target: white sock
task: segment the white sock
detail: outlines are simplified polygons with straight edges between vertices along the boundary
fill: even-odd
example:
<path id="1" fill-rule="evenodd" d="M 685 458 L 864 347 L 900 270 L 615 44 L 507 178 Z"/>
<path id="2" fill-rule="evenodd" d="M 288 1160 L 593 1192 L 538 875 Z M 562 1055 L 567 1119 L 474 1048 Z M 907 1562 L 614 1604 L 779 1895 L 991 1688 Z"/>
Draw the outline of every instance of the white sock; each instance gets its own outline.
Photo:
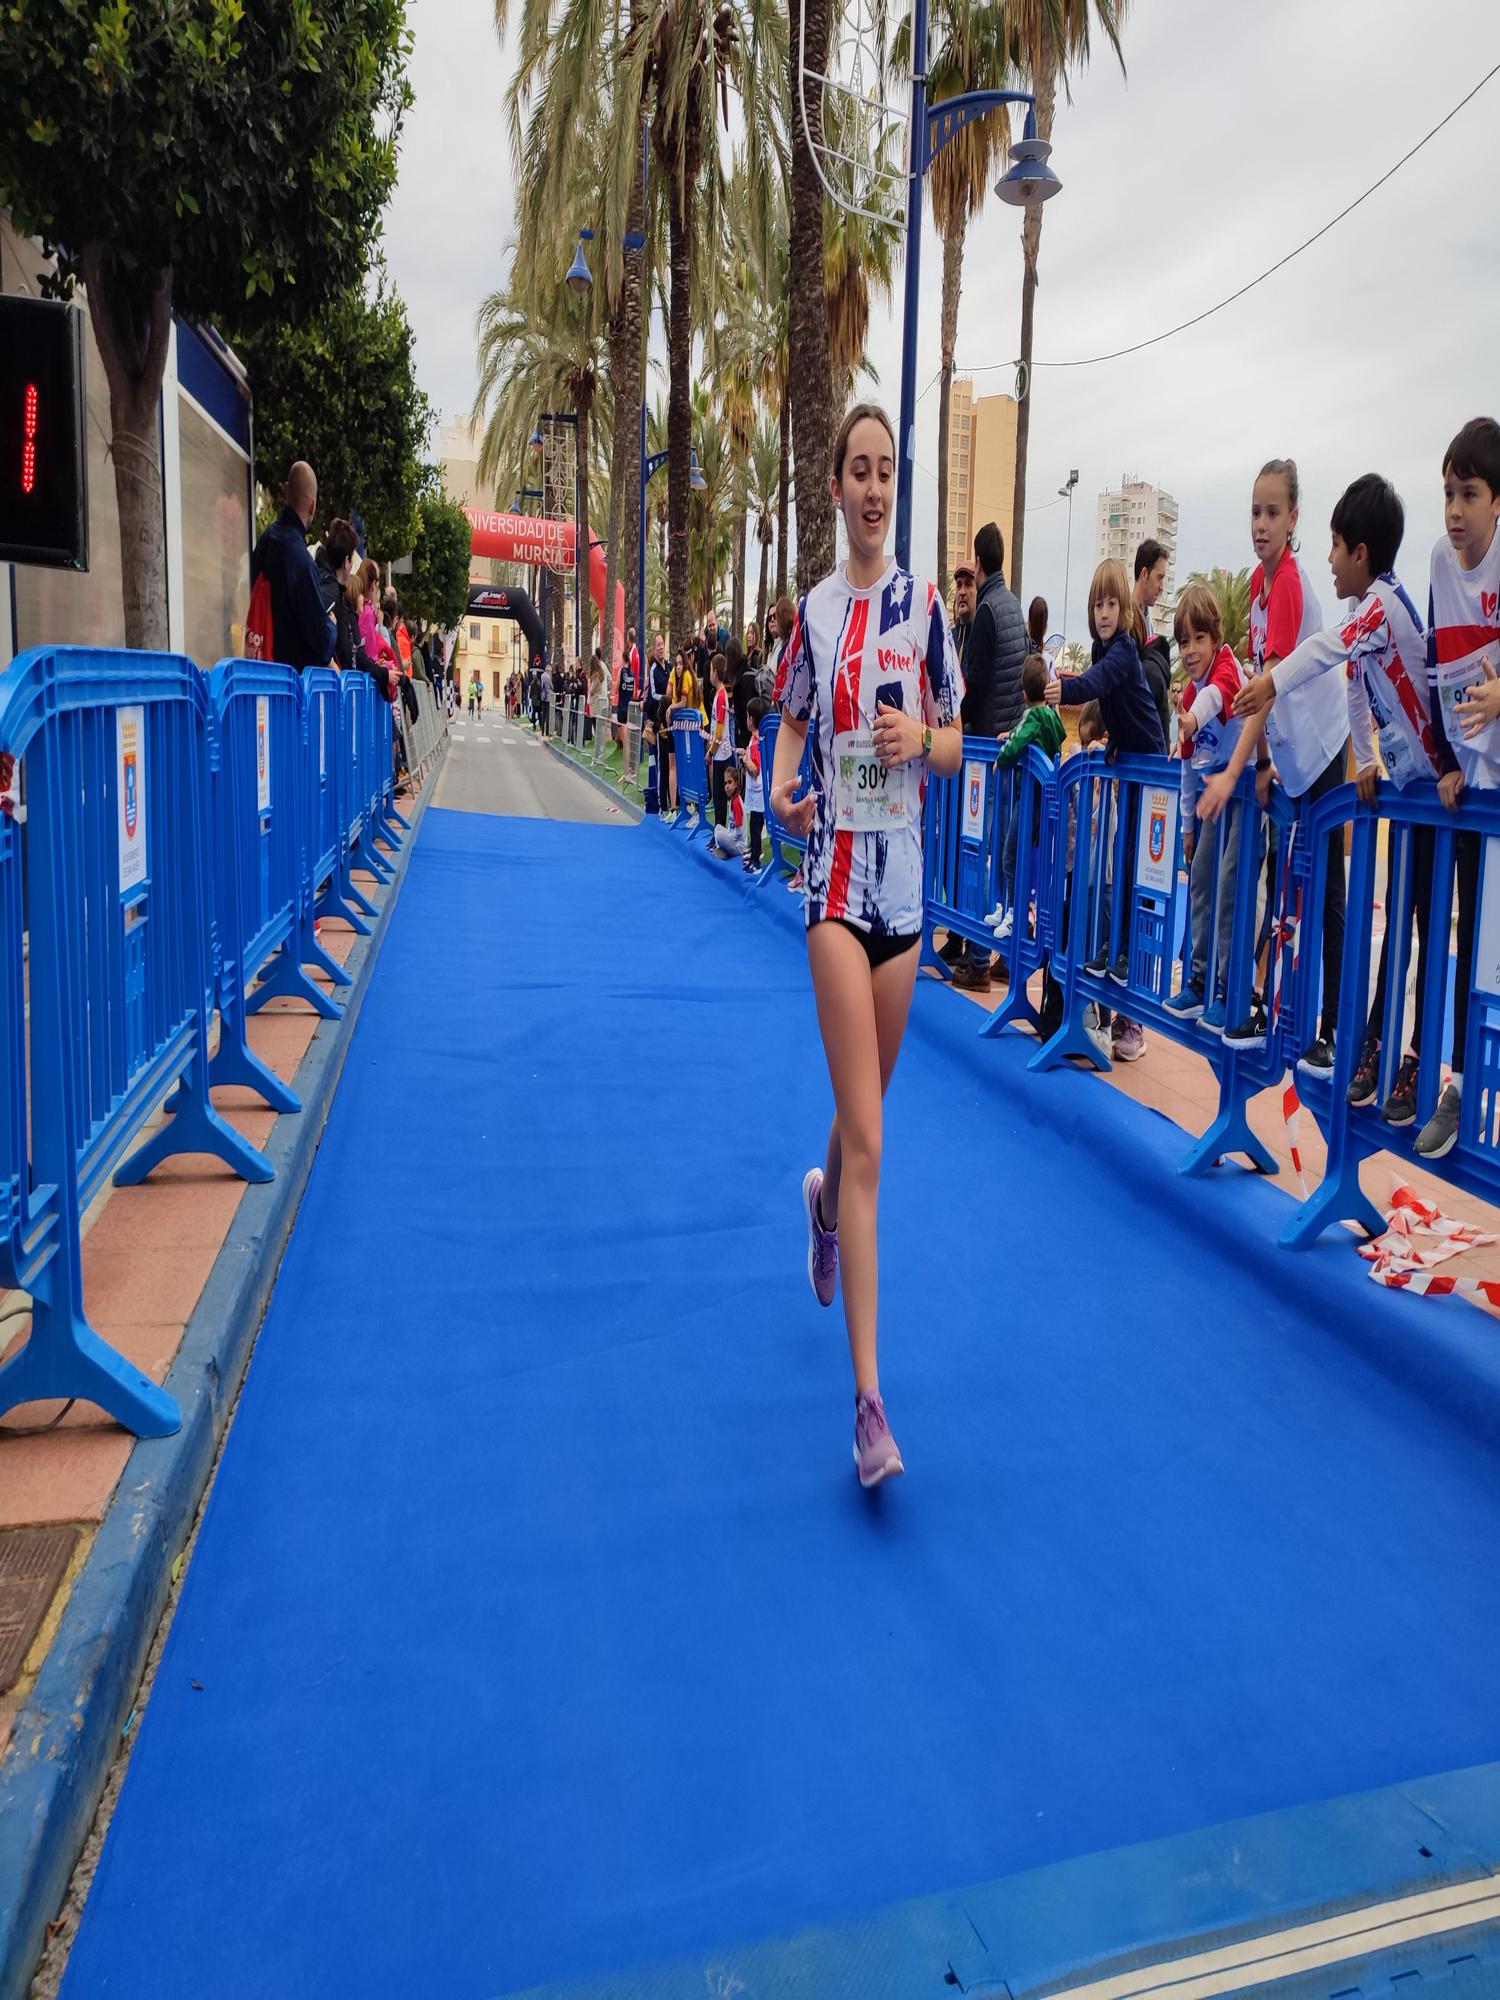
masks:
<path id="1" fill-rule="evenodd" d="M 1461 1096 L 1463 1079 L 1461 1071 L 1451 1070 L 1449 1080 L 1456 1093 Z"/>

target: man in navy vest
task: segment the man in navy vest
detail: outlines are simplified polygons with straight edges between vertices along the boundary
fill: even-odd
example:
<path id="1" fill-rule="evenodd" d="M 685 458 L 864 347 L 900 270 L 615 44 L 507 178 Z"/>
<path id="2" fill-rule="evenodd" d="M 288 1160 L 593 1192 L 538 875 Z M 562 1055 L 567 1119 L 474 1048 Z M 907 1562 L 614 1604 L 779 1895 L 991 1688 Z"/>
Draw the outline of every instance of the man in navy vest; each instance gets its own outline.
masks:
<path id="1" fill-rule="evenodd" d="M 316 474 L 310 465 L 300 460 L 291 467 L 285 490 L 285 502 L 278 517 L 261 536 L 251 557 L 251 589 L 264 573 L 269 582 L 275 659 L 296 668 L 330 665 L 336 654 L 336 634 L 333 620 L 323 607 L 315 562 L 305 540 L 316 512 L 318 487 Z"/>

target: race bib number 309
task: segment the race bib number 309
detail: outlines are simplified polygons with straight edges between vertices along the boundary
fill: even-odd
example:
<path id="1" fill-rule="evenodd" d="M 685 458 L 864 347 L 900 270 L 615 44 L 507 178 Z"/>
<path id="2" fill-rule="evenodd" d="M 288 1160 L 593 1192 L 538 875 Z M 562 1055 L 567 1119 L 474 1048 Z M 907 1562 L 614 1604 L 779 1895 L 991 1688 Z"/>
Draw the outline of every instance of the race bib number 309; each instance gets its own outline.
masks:
<path id="1" fill-rule="evenodd" d="M 905 816 L 905 767 L 884 768 L 875 751 L 873 733 L 841 733 L 835 744 L 836 807 L 835 824 L 841 830 L 861 832 L 887 831 Z"/>

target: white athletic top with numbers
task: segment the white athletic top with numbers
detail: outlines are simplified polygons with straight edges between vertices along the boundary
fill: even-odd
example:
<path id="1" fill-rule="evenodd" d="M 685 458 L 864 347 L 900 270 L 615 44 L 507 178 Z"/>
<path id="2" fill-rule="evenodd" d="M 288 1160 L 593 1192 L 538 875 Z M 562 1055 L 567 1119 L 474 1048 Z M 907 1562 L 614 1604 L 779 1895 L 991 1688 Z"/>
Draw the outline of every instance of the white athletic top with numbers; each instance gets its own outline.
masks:
<path id="1" fill-rule="evenodd" d="M 1467 785 L 1475 789 L 1500 789 L 1500 721 L 1486 724 L 1473 739 L 1465 737 L 1452 707 L 1464 689 L 1483 681 L 1482 662 L 1487 658 L 1500 673 L 1500 533 L 1497 529 L 1485 555 L 1473 570 L 1465 570 L 1447 535 L 1440 539 L 1431 553 L 1428 659 L 1448 741 Z"/>
<path id="2" fill-rule="evenodd" d="M 1267 716 L 1266 740 L 1283 787 L 1292 798 L 1302 797 L 1348 739 L 1347 701 L 1342 686 L 1321 676 L 1274 706 Z M 1301 562 L 1288 550 L 1278 564 L 1266 603 L 1261 601 L 1263 565 L 1253 571 L 1249 615 L 1250 669 L 1257 674 L 1264 670 L 1267 655 L 1285 658 L 1322 627 L 1322 611 Z"/>
<path id="3" fill-rule="evenodd" d="M 1279 701 L 1324 673 L 1347 667 L 1348 713 L 1357 767 L 1364 771 L 1376 761 L 1371 742 L 1371 722 L 1378 734 L 1381 757 L 1392 782 L 1399 788 L 1437 776 L 1438 764 L 1430 710 L 1426 664 L 1426 640 L 1419 615 L 1393 573 L 1377 578 L 1340 626 L 1315 633 L 1275 667 L 1273 675 Z M 1334 685 L 1340 684 L 1341 672 L 1330 673 Z"/>
<path id="4" fill-rule="evenodd" d="M 913 936 L 922 926 L 922 820 L 926 772 L 919 762 L 882 773 L 872 750 L 877 700 L 897 700 L 907 713 L 938 729 L 956 722 L 964 689 L 945 608 L 934 588 L 891 563 L 878 581 L 864 590 L 851 587 L 842 566 L 802 598 L 778 673 L 775 698 L 792 721 L 810 723 L 811 783 L 817 806 L 805 863 L 805 919 L 809 926 L 824 918 L 843 920 L 874 936 Z"/>

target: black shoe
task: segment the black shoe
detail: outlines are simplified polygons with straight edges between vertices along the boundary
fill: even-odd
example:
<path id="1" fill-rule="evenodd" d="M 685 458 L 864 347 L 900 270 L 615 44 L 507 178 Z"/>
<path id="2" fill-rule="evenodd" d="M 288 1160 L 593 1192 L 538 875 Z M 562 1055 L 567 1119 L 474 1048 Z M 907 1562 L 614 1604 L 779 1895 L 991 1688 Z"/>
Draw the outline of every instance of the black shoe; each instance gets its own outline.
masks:
<path id="1" fill-rule="evenodd" d="M 1259 1050 L 1265 1047 L 1267 1032 L 1267 1020 L 1264 1006 L 1256 1000 L 1249 1016 L 1236 1026 L 1225 1031 L 1223 1041 L 1226 1047 L 1244 1050 Z"/>
<path id="2" fill-rule="evenodd" d="M 1085 963 L 1085 971 L 1091 975 L 1101 978 L 1107 974 L 1109 965 L 1107 948 L 1101 948 L 1096 954 Z"/>
<path id="3" fill-rule="evenodd" d="M 964 958 L 967 949 L 965 940 L 955 934 L 949 934 L 939 949 L 939 955 L 950 965 L 954 965 Z"/>
<path id="4" fill-rule="evenodd" d="M 1303 1053 L 1299 1061 L 1299 1067 L 1321 1078 L 1332 1076 L 1335 1063 L 1335 1052 L 1332 1039 L 1320 1035 Z"/>
<path id="5" fill-rule="evenodd" d="M 1112 981 L 1123 986 L 1129 984 L 1129 957 L 1127 952 L 1122 951 L 1109 969 L 1109 976 Z"/>
<path id="6" fill-rule="evenodd" d="M 1413 1123 L 1415 1118 L 1418 1078 L 1418 1057 L 1408 1054 L 1402 1058 L 1391 1091 L 1381 1108 L 1381 1116 L 1384 1122 L 1394 1127 L 1405 1127 Z"/>
<path id="7" fill-rule="evenodd" d="M 1351 1107 L 1358 1108 L 1373 1102 L 1378 1088 L 1380 1059 L 1380 1043 L 1375 1037 L 1367 1035 L 1364 1041 L 1359 1065 L 1347 1089 L 1346 1100 Z"/>

